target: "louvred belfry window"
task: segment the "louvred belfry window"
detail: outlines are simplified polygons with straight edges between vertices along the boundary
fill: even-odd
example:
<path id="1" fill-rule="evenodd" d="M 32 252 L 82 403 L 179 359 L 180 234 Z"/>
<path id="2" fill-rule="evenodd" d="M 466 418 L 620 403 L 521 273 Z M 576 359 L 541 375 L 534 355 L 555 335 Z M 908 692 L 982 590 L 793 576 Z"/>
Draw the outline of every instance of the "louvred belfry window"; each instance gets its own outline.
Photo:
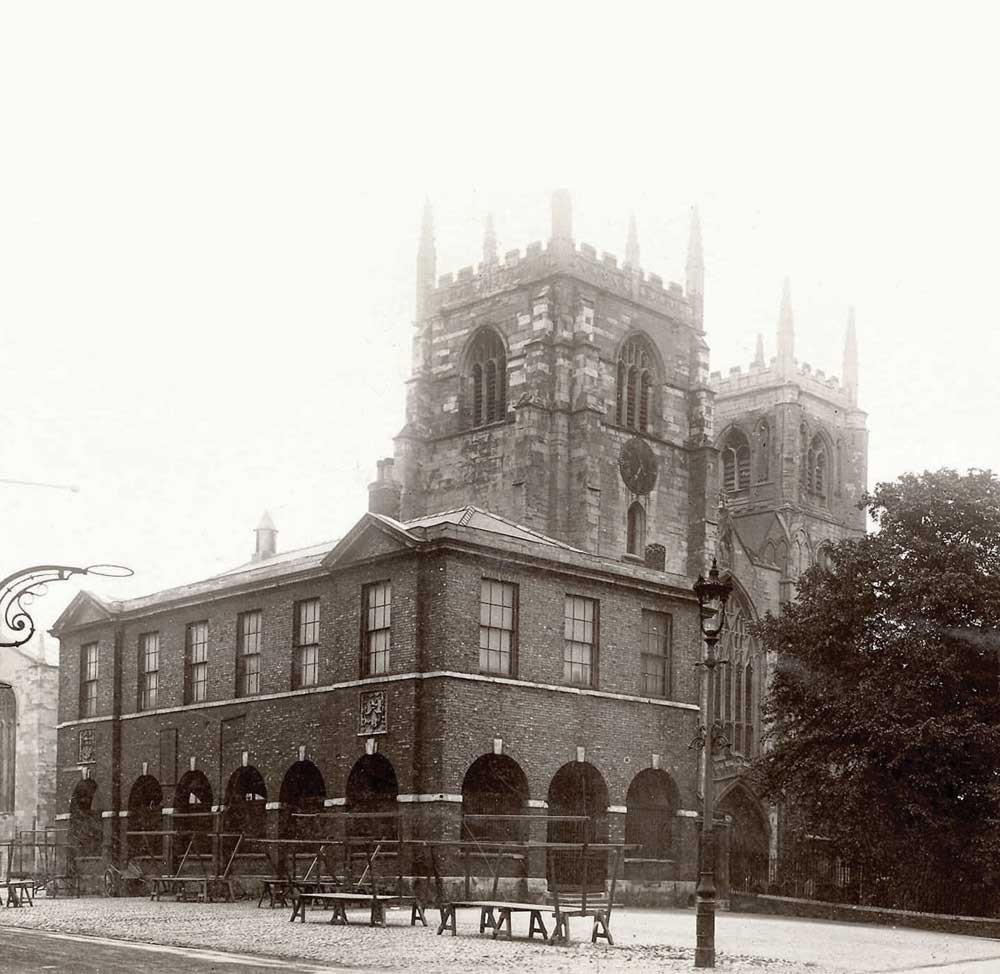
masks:
<path id="1" fill-rule="evenodd" d="M 750 460 L 751 456 L 749 442 L 745 434 L 738 430 L 733 430 L 727 436 L 722 446 L 723 480 L 723 487 L 726 493 L 748 489 L 750 482 Z"/>
<path id="2" fill-rule="evenodd" d="M 647 432 L 652 419 L 654 382 L 656 378 L 653 353 L 646 339 L 637 335 L 628 340 L 622 347 L 619 357 L 616 376 L 616 423 L 639 432 Z"/>
<path id="3" fill-rule="evenodd" d="M 477 333 L 470 346 L 467 358 L 468 380 L 471 386 L 469 401 L 471 426 L 476 427 L 499 421 L 505 418 L 507 410 L 507 371 L 505 346 L 499 334 L 493 328 L 483 328 Z"/>

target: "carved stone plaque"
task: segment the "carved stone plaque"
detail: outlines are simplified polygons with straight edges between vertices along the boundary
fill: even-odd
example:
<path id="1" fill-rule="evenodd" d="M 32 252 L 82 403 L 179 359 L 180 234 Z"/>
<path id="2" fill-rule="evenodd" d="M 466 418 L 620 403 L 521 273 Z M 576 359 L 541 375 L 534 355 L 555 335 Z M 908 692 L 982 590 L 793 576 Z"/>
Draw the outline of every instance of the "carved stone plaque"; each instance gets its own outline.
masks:
<path id="1" fill-rule="evenodd" d="M 360 693 L 359 722 L 358 736 L 368 736 L 387 732 L 387 693 L 383 689 Z"/>
<path id="2" fill-rule="evenodd" d="M 93 729 L 80 729 L 78 740 L 79 764 L 94 763 L 96 759 L 95 734 Z"/>

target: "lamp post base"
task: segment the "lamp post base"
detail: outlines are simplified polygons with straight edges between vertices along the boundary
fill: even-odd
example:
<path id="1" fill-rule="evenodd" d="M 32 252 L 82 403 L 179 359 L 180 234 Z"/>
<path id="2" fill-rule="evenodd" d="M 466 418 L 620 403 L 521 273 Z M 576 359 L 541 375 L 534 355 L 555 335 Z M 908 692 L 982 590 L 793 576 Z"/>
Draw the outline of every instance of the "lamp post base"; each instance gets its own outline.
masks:
<path id="1" fill-rule="evenodd" d="M 715 968 L 715 918 L 716 904 L 715 897 L 703 897 L 699 894 L 696 905 L 696 933 L 695 968 Z"/>
<path id="2" fill-rule="evenodd" d="M 696 935 L 695 968 L 715 968 L 715 917 L 717 904 L 714 871 L 716 850 L 714 829 L 705 829 L 701 835 L 701 858 L 699 880 L 696 890 Z"/>

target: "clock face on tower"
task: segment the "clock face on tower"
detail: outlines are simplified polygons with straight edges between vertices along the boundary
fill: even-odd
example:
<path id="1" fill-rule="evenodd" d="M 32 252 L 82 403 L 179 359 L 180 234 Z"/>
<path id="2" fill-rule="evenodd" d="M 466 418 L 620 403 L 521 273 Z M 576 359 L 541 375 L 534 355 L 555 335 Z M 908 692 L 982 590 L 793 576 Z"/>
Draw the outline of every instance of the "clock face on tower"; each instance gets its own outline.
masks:
<path id="1" fill-rule="evenodd" d="M 645 495 L 650 493 L 656 482 L 658 474 L 658 461 L 652 449 L 646 441 L 636 436 L 624 443 L 621 449 L 619 460 L 619 470 L 623 481 L 634 494 Z"/>

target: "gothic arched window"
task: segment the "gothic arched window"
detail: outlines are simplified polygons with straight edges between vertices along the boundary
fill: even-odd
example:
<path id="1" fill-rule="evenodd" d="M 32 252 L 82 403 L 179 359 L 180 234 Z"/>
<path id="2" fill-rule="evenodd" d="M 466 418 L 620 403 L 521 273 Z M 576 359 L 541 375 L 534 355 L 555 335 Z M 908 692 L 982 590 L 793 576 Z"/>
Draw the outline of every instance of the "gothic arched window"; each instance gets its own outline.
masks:
<path id="1" fill-rule="evenodd" d="M 816 434 L 813 438 L 808 451 L 807 489 L 821 497 L 826 497 L 828 490 L 829 467 L 827 446 L 824 439 L 820 434 Z"/>
<path id="2" fill-rule="evenodd" d="M 836 443 L 835 454 L 836 471 L 833 473 L 834 487 L 834 491 L 837 496 L 841 496 L 843 487 L 844 471 L 843 467 L 844 459 L 843 441 L 839 438 Z"/>
<path id="3" fill-rule="evenodd" d="M 0 688 L 0 813 L 13 813 L 15 809 L 16 727 L 17 712 L 16 697 L 13 689 L 8 686 Z"/>
<path id="4" fill-rule="evenodd" d="M 769 425 L 766 420 L 761 420 L 757 428 L 758 451 L 757 460 L 757 483 L 769 481 L 770 475 L 769 454 L 770 444 Z"/>
<path id="5" fill-rule="evenodd" d="M 476 333 L 469 347 L 466 362 L 471 389 L 470 404 L 471 426 L 477 427 L 501 420 L 506 417 L 507 383 L 506 350 L 502 339 L 498 332 L 491 328 L 482 328 Z"/>
<path id="6" fill-rule="evenodd" d="M 755 658 L 759 656 L 759 648 L 756 640 L 750 633 L 751 611 L 735 593 L 730 600 L 720 646 L 719 656 L 730 664 L 721 668 L 726 672 L 725 677 L 716 680 L 717 713 L 733 752 L 749 758 L 755 756 L 757 748 L 756 728 L 758 716 L 759 698 L 754 678 Z"/>
<path id="7" fill-rule="evenodd" d="M 804 487 L 808 486 L 810 465 L 808 457 L 809 444 L 808 441 L 808 430 L 804 422 L 800 427 L 800 484 Z"/>
<path id="8" fill-rule="evenodd" d="M 725 438 L 722 448 L 723 476 L 723 487 L 726 493 L 748 489 L 750 482 L 750 475 L 751 457 L 749 441 L 744 433 L 739 430 L 732 430 Z"/>
<path id="9" fill-rule="evenodd" d="M 643 555 L 645 548 L 646 516 L 642 504 L 637 500 L 630 505 L 627 514 L 627 553 L 635 555 Z"/>
<path id="10" fill-rule="evenodd" d="M 647 431 L 653 414 L 653 393 L 656 377 L 654 356 L 647 339 L 637 334 L 624 343 L 620 351 L 616 376 L 616 423 L 641 432 Z"/>

